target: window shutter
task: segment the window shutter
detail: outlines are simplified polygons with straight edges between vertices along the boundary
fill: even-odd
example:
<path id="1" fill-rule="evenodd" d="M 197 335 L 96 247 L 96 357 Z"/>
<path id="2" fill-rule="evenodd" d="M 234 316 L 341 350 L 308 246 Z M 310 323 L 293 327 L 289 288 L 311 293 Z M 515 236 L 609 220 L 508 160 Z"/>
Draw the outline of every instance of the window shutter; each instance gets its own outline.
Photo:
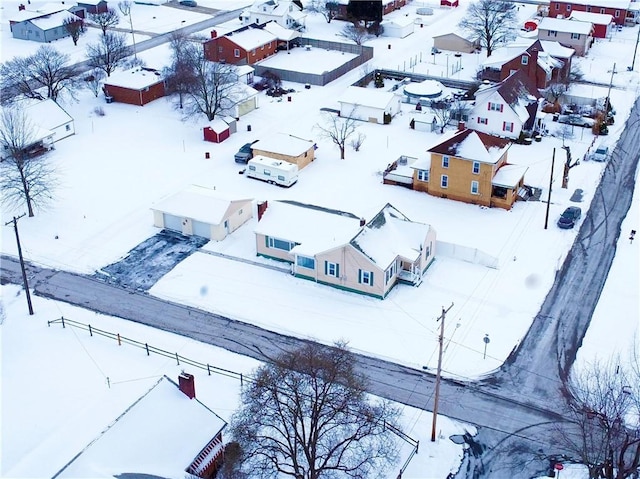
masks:
<path id="1" fill-rule="evenodd" d="M 358 271 L 358 283 L 362 284 L 362 271 L 360 268 Z"/>
<path id="2" fill-rule="evenodd" d="M 374 275 L 373 270 L 370 274 L 370 285 L 373 286 L 374 282 Z"/>
<path id="3" fill-rule="evenodd" d="M 269 245 L 269 237 L 265 235 L 265 245 L 268 249 Z"/>
<path id="4" fill-rule="evenodd" d="M 340 278 L 339 265 L 340 264 L 336 264 L 336 277 L 339 278 Z"/>
<path id="5" fill-rule="evenodd" d="M 489 101 L 488 105 L 488 109 L 490 112 L 491 108 L 491 104 Z"/>
<path id="6" fill-rule="evenodd" d="M 324 274 L 327 275 L 328 271 L 328 261 L 324 261 Z"/>
<path id="7" fill-rule="evenodd" d="M 503 112 L 503 106 L 505 105 L 501 104 L 500 105 L 500 112 Z"/>
<path id="8" fill-rule="evenodd" d="M 506 122 L 503 122 L 503 131 L 507 130 L 506 129 Z"/>

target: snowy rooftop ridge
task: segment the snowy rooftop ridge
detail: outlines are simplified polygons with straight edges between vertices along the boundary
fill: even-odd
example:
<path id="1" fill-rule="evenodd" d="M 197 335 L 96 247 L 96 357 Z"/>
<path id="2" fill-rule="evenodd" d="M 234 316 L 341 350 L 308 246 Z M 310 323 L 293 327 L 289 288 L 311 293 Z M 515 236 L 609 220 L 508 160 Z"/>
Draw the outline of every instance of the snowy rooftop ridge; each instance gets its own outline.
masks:
<path id="1" fill-rule="evenodd" d="M 546 17 L 542 19 L 539 25 L 539 30 L 546 30 L 587 35 L 591 33 L 593 26 L 591 22 L 587 22 L 557 18 Z"/>
<path id="2" fill-rule="evenodd" d="M 105 85 L 109 85 L 132 89 L 141 90 L 155 84 L 159 83 L 163 81 L 162 75 L 157 71 L 150 68 L 136 67 L 132 69 L 113 73 L 104 81 Z"/>
<path id="3" fill-rule="evenodd" d="M 394 99 L 396 95 L 392 92 L 382 91 L 378 89 L 366 88 L 353 86 L 349 86 L 344 93 L 338 100 L 339 103 L 345 103 L 359 106 L 383 109 L 387 107 Z"/>
<path id="4" fill-rule="evenodd" d="M 507 139 L 497 137 L 469 129 L 456 132 L 454 135 L 430 148 L 427 152 L 439 154 L 454 156 L 459 158 L 487 163 L 495 164 L 509 148 L 511 145 L 511 141 Z"/>
<path id="5" fill-rule="evenodd" d="M 608 25 L 613 22 L 613 16 L 609 14 L 603 14 L 591 12 L 577 11 L 574 10 L 569 17 L 569 20 L 574 20 L 579 21 L 588 22 L 599 25 Z"/>

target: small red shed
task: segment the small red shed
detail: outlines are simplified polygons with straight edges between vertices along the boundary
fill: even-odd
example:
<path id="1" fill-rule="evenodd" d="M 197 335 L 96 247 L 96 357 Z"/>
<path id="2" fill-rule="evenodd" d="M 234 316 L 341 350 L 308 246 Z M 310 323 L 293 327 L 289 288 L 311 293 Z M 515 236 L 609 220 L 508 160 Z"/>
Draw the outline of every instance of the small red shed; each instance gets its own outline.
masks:
<path id="1" fill-rule="evenodd" d="M 450 7 L 457 7 L 460 5 L 459 4 L 458 0 L 440 0 L 440 4 L 441 6 Z"/>
<path id="2" fill-rule="evenodd" d="M 208 126 L 204 127 L 203 130 L 204 140 L 216 143 L 220 143 L 230 137 L 230 129 L 228 124 L 222 119 L 216 118 L 210 122 Z"/>

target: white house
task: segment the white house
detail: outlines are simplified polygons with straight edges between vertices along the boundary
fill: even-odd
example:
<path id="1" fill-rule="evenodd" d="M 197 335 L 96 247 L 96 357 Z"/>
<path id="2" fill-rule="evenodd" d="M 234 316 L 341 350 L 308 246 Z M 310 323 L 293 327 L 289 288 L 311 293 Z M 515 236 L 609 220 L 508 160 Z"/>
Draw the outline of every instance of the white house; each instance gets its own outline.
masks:
<path id="1" fill-rule="evenodd" d="M 160 201 L 152 206 L 154 226 L 175 231 L 187 236 L 200 236 L 211 240 L 220 241 L 238 228 L 253 216 L 252 199 L 229 199 L 220 195 L 214 190 L 200 186 L 192 185 L 190 188 L 172 195 Z"/>
<path id="2" fill-rule="evenodd" d="M 55 142 L 72 135 L 75 134 L 74 120 L 64 109 L 51 99 L 46 99 L 41 101 L 34 101 L 30 102 L 24 106 L 24 110 L 32 122 L 43 129 L 53 132 L 52 140 Z"/>
<path id="3" fill-rule="evenodd" d="M 390 119 L 385 122 L 385 114 L 393 116 L 400 112 L 402 97 L 394 93 L 377 89 L 350 86 L 338 100 L 340 104 L 340 117 L 352 118 L 381 124 L 390 122 Z"/>
<path id="4" fill-rule="evenodd" d="M 383 27 L 382 36 L 400 38 L 404 38 L 413 33 L 415 22 L 412 17 L 404 16 L 400 16 L 392 19 L 384 20 L 379 24 Z"/>
<path id="5" fill-rule="evenodd" d="M 306 15 L 292 0 L 258 0 L 240 14 L 240 19 L 243 25 L 256 24 L 264 24 L 270 21 L 274 21 L 284 28 L 296 30 L 304 30 Z"/>
<path id="6" fill-rule="evenodd" d="M 468 126 L 472 129 L 492 135 L 510 138 L 517 138 L 523 130 L 528 131 L 534 128 L 537 113 L 540 107 L 540 95 L 530 79 L 520 70 L 512 74 L 505 80 L 498 84 L 482 88 L 477 91 L 475 105 L 469 116 L 469 122 Z"/>

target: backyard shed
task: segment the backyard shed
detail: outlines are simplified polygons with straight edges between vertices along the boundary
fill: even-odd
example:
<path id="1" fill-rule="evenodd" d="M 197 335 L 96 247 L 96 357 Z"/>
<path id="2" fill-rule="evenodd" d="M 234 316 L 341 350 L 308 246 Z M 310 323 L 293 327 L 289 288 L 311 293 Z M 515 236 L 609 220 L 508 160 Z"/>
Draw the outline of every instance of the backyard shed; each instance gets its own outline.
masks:
<path id="1" fill-rule="evenodd" d="M 219 195 L 215 190 L 194 185 L 187 189 L 174 194 L 160 201 L 152 206 L 154 221 L 154 226 L 175 231 L 187 236 L 200 236 L 211 240 L 220 241 L 250 219 L 253 215 L 252 199 L 229 199 Z"/>
<path id="2" fill-rule="evenodd" d="M 204 140 L 209 142 L 220 143 L 230 137 L 230 130 L 229 126 L 225 120 L 218 118 L 216 118 L 203 128 L 203 132 Z"/>
<path id="3" fill-rule="evenodd" d="M 383 20 L 380 24 L 383 28 L 383 36 L 387 37 L 404 38 L 413 33 L 415 24 L 414 19 L 406 16 L 402 16 L 387 20 Z"/>
<path id="4" fill-rule="evenodd" d="M 400 112 L 401 106 L 401 97 L 392 92 L 375 89 L 350 86 L 338 100 L 340 104 L 340 117 L 355 118 L 360 120 L 383 124 L 391 122 L 390 118 Z M 388 115 L 386 121 L 384 116 Z"/>
<path id="5" fill-rule="evenodd" d="M 438 50 L 459 52 L 472 53 L 479 48 L 479 41 L 471 36 L 463 33 L 450 32 L 442 34 L 433 37 L 434 48 Z"/>
<path id="6" fill-rule="evenodd" d="M 269 136 L 256 142 L 252 146 L 252 151 L 254 156 L 263 156 L 274 159 L 286 161 L 297 165 L 298 169 L 302 169 L 315 159 L 315 144 L 313 141 L 297 137 L 293 135 L 281 133 L 269 135 Z"/>

